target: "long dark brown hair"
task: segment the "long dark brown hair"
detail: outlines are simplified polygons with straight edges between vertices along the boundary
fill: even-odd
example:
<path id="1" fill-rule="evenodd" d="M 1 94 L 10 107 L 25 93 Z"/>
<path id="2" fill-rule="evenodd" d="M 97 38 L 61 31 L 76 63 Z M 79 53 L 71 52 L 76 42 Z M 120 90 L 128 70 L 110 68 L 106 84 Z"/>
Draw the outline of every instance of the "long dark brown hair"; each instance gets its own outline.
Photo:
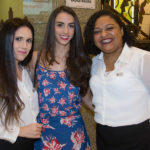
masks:
<path id="1" fill-rule="evenodd" d="M 19 122 L 20 120 L 20 113 L 24 107 L 24 105 L 20 98 L 18 94 L 18 88 L 17 83 L 16 68 L 15 61 L 14 57 L 13 46 L 15 32 L 20 28 L 25 26 L 29 28 L 30 29 L 32 33 L 33 41 L 31 50 L 28 55 L 23 61 L 19 62 L 20 65 L 25 66 L 28 64 L 32 57 L 34 41 L 34 31 L 33 26 L 29 23 L 27 19 L 13 18 L 15 19 L 8 20 L 4 23 L 0 31 L 0 121 L 5 125 L 6 129 L 8 129 L 8 125 L 15 121 Z"/>
<path id="2" fill-rule="evenodd" d="M 47 64 L 52 65 L 55 61 L 56 63 L 55 56 L 55 45 L 56 41 L 55 36 L 55 20 L 58 14 L 62 12 L 64 12 L 70 14 L 74 19 L 75 28 L 75 32 L 73 37 L 70 42 L 70 48 L 66 63 L 67 67 L 67 71 L 69 72 L 69 79 L 72 84 L 76 86 L 80 87 L 80 93 L 83 97 L 86 93 L 89 85 L 90 71 L 91 61 L 89 57 L 83 48 L 83 42 L 81 30 L 79 21 L 76 14 L 75 13 L 71 8 L 64 6 L 60 6 L 62 7 L 59 7 L 52 12 L 49 18 L 45 34 L 45 37 L 43 42 L 42 49 L 39 56 L 41 61 L 44 66 L 47 66 Z"/>

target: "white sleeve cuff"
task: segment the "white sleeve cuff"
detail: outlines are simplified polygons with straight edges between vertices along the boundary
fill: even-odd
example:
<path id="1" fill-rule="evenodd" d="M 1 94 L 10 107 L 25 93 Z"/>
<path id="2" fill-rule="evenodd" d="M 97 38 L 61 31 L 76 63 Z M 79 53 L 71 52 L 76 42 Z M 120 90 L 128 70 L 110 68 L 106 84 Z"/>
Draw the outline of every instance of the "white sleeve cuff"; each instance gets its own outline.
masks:
<path id="1" fill-rule="evenodd" d="M 2 139 L 8 141 L 12 143 L 16 143 L 15 142 L 19 134 L 20 128 L 21 127 L 15 127 L 11 129 L 7 130 L 3 127 L 0 129 L 0 139 Z"/>

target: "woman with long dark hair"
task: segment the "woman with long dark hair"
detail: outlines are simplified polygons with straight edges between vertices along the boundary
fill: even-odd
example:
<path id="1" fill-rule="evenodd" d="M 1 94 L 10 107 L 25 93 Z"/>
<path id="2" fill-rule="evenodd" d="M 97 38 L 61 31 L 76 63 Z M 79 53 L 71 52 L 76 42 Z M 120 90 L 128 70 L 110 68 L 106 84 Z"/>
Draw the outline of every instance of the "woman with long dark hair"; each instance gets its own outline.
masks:
<path id="1" fill-rule="evenodd" d="M 29 74 L 27 70 L 27 66 L 30 61 L 32 57 L 34 40 L 34 31 L 33 27 L 27 19 L 14 18 L 6 21 L 3 25 L 0 31 L 0 150 L 33 150 L 34 146 L 34 139 L 40 138 L 42 125 L 36 122 L 36 118 L 39 110 L 38 103 L 38 99 L 37 94 L 33 87 Z"/>
<path id="2" fill-rule="evenodd" d="M 92 101 L 95 107 L 94 109 L 95 115 L 95 120 L 97 124 L 96 131 L 97 150 L 150 150 L 150 125 L 149 121 L 150 115 L 150 67 L 149 68 L 150 60 L 150 52 L 145 51 L 138 48 L 134 47 L 134 38 L 125 25 L 121 20 L 119 16 L 113 13 L 108 10 L 100 10 L 92 15 L 88 21 L 87 25 L 86 25 L 84 34 L 85 38 L 85 48 L 96 53 L 99 51 L 99 54 L 93 58 L 91 73 L 90 86 L 91 90 L 93 94 L 93 99 Z"/>
<path id="3" fill-rule="evenodd" d="M 90 60 L 87 55 L 83 49 L 83 44 L 80 26 L 77 16 L 71 8 L 65 6 L 61 6 L 53 11 L 49 19 L 47 26 L 44 40 L 42 49 L 39 54 L 39 57 L 36 70 L 36 75 L 38 92 L 39 98 L 40 112 L 38 116 L 38 122 L 43 124 L 43 128 L 42 132 L 41 139 L 35 143 L 35 150 L 49 149 L 76 150 L 81 150 L 90 149 L 90 143 L 89 138 L 86 131 L 85 126 L 80 113 L 80 110 L 82 99 L 86 94 L 89 85 L 88 83 L 90 76 Z M 87 100 L 84 97 L 83 100 Z"/>

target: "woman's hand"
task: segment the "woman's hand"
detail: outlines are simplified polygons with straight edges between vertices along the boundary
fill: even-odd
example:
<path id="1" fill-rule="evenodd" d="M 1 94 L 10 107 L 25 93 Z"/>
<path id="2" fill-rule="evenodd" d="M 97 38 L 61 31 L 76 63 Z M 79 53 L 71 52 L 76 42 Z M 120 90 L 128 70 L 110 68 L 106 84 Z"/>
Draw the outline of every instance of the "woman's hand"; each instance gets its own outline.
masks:
<path id="1" fill-rule="evenodd" d="M 40 138 L 41 136 L 42 124 L 36 123 L 32 123 L 34 124 L 30 124 L 26 126 L 20 128 L 19 136 L 21 137 L 32 138 Z"/>

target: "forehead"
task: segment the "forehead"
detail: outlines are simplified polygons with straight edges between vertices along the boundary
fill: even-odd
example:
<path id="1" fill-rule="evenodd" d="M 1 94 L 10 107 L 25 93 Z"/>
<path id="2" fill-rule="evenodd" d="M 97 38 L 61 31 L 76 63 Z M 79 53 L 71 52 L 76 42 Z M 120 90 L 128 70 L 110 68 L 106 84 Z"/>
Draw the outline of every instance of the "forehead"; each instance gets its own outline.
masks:
<path id="1" fill-rule="evenodd" d="M 100 25 L 104 25 L 111 24 L 118 25 L 119 27 L 119 25 L 112 17 L 108 16 L 102 16 L 98 18 L 95 23 L 95 26 Z"/>
<path id="2" fill-rule="evenodd" d="M 71 14 L 64 12 L 60 12 L 56 17 L 55 22 L 74 22 L 74 18 Z"/>
<path id="3" fill-rule="evenodd" d="M 16 30 L 15 35 L 16 36 L 28 37 L 32 37 L 32 33 L 30 29 L 28 27 L 24 26 L 20 27 L 20 28 Z"/>

